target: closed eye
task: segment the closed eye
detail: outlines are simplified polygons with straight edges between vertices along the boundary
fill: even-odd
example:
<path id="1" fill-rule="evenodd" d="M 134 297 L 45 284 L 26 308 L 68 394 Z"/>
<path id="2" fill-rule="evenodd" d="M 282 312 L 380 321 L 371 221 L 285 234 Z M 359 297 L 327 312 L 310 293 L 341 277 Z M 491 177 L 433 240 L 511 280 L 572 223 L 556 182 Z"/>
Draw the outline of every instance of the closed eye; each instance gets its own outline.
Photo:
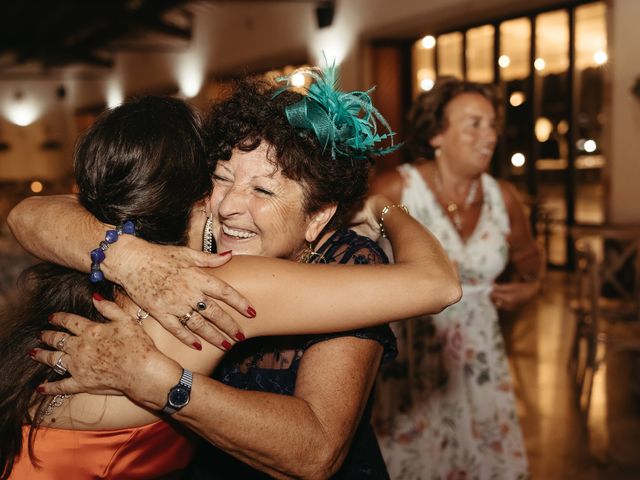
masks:
<path id="1" fill-rule="evenodd" d="M 260 187 L 255 187 L 254 190 L 259 193 L 269 196 L 273 196 L 274 194 L 274 192 L 268 190 Z"/>

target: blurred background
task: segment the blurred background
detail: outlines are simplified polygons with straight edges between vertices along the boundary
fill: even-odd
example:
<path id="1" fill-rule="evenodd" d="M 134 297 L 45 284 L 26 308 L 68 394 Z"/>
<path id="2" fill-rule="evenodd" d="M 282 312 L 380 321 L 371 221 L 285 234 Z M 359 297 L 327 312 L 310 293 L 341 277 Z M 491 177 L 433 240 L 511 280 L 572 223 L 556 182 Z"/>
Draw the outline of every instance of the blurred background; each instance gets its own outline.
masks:
<path id="1" fill-rule="evenodd" d="M 639 342 L 634 340 L 639 321 L 640 157 L 640 0 L 579 1 L 543 0 L 209 0 L 159 0 L 59 1 L 24 0 L 2 3 L 0 13 L 0 296 L 10 290 L 19 271 L 32 260 L 14 244 L 5 222 L 10 208 L 26 196 L 73 192 L 72 153 L 75 140 L 100 112 L 138 94 L 178 95 L 201 109 L 224 93 L 230 81 L 246 74 L 277 76 L 303 66 L 335 61 L 340 67 L 343 89 L 363 89 L 376 84 L 375 103 L 402 139 L 408 107 L 419 92 L 431 89 L 437 76 L 448 75 L 498 85 L 504 108 L 504 129 L 490 169 L 495 176 L 513 181 L 529 207 L 532 228 L 547 256 L 550 274 L 538 303 L 503 320 L 515 376 L 521 416 L 534 478 L 640 478 Z M 379 160 L 378 171 L 390 170 L 405 159 L 400 151 Z"/>

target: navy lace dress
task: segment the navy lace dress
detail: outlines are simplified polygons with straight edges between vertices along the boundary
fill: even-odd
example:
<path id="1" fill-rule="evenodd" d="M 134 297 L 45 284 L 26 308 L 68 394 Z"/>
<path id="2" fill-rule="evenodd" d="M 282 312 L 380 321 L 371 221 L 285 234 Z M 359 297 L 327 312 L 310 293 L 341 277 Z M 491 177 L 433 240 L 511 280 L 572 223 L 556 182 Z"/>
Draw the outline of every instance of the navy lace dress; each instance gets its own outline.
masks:
<path id="1" fill-rule="evenodd" d="M 212 377 L 235 388 L 293 396 L 298 368 L 305 350 L 318 342 L 344 336 L 351 336 L 378 341 L 384 348 L 383 363 L 392 360 L 396 354 L 396 340 L 388 325 L 378 327 L 326 335 L 275 337 L 252 339 L 237 345 L 225 358 Z M 348 455 L 342 467 L 332 479 L 389 479 L 370 421 L 372 404 L 372 395 L 368 401 Z M 317 250 L 322 256 L 317 260 L 323 263 L 356 264 L 389 263 L 386 255 L 374 242 L 349 230 L 339 230 Z M 193 464 L 189 478 L 200 479 L 265 479 L 271 477 L 252 468 L 206 442 L 202 442 Z"/>

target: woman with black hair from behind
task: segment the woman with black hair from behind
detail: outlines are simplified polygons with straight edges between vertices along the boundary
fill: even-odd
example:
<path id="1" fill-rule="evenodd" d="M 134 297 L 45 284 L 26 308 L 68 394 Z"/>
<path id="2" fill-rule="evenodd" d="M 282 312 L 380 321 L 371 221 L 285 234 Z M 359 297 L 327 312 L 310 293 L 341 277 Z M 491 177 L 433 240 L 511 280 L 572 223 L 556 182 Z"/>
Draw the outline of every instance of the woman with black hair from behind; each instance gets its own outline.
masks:
<path id="1" fill-rule="evenodd" d="M 136 351 L 120 351 L 109 362 L 126 366 L 129 355 L 138 352 L 148 361 L 140 367 L 150 376 L 170 363 L 182 367 L 174 380 L 192 378 L 195 398 L 224 352 L 206 341 L 194 349 L 185 346 L 152 317 L 146 317 L 121 287 L 100 278 L 100 268 L 92 268 L 95 284 L 83 273 L 45 263 L 24 273 L 21 296 L 1 316 L 3 323 L 0 345 L 0 452 L 2 479 L 77 478 L 177 478 L 191 457 L 191 446 L 186 436 L 169 422 L 162 420 L 162 414 L 172 413 L 170 408 L 159 409 L 136 403 L 107 389 L 100 394 L 44 395 L 43 384 L 64 378 L 71 359 L 65 351 L 74 347 L 75 313 L 98 323 L 110 318 L 123 333 L 136 336 Z M 133 234 L 155 244 L 202 247 L 202 224 L 188 229 L 201 214 L 190 215 L 194 205 L 197 211 L 211 189 L 210 168 L 206 163 L 198 118 L 182 101 L 151 97 L 123 105 L 102 115 L 80 141 L 75 152 L 75 171 L 81 205 L 101 223 L 118 226 L 107 233 L 99 251 L 108 256 L 129 245 L 125 240 Z M 214 272 L 224 281 L 240 286 L 243 294 L 250 298 L 260 317 L 253 322 L 226 306 L 222 306 L 248 337 L 273 334 L 319 333 L 374 325 L 434 310 L 434 301 L 421 299 L 417 291 L 431 287 L 434 261 L 445 279 L 448 264 L 435 248 L 431 236 L 398 208 L 385 215 L 385 230 L 395 243 L 398 265 L 332 269 L 318 264 L 313 266 L 267 258 L 237 257 Z M 57 334 L 53 351 L 37 335 L 51 326 L 49 322 L 56 312 L 69 312 L 68 330 Z M 370 203 L 375 220 L 387 202 L 380 198 Z M 51 244 L 78 242 L 78 231 L 68 238 L 52 236 Z M 26 355 L 47 354 L 48 365 L 35 363 Z M 319 299 L 333 297 L 333 310 L 323 308 Z M 448 298 L 455 298 L 455 275 L 451 279 Z M 230 255 L 209 261 L 210 266 L 227 261 Z M 381 279 L 385 282 L 385 292 L 375 290 Z M 295 285 L 296 296 L 285 285 Z M 424 255 L 427 249 L 437 255 Z"/>

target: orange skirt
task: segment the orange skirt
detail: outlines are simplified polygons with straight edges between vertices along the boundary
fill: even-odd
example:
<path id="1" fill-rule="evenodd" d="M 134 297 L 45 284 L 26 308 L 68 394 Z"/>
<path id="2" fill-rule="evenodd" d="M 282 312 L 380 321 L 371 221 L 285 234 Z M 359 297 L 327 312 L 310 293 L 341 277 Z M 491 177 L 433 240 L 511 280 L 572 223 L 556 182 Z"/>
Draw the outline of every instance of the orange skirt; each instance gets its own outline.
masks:
<path id="1" fill-rule="evenodd" d="M 188 465 L 194 454 L 194 447 L 191 441 L 170 424 L 164 421 L 158 421 L 151 424 L 138 427 L 104 431 L 89 431 L 71 430 L 42 427 L 37 430 L 34 443 L 34 458 L 30 457 L 28 451 L 29 426 L 23 426 L 23 448 L 14 465 L 10 480 L 81 480 L 108 479 L 131 480 L 164 478 L 168 479 L 181 478 L 180 472 Z"/>

